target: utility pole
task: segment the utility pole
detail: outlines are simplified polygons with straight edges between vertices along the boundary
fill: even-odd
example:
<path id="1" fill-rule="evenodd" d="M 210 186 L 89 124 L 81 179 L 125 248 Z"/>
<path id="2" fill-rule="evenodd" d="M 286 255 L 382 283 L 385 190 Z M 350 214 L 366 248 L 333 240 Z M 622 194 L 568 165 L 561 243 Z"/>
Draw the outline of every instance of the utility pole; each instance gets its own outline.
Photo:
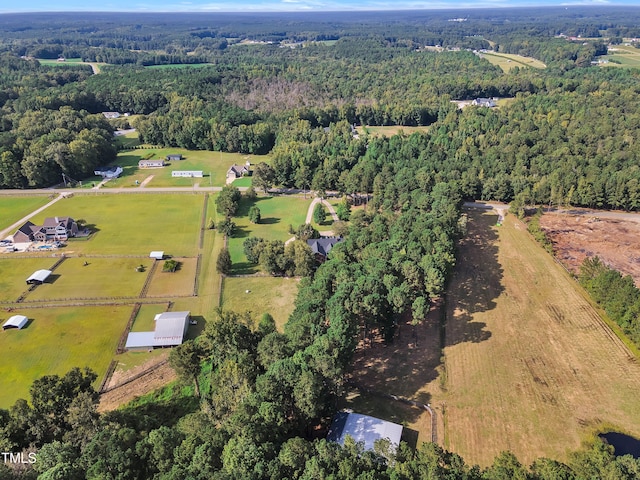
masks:
<path id="1" fill-rule="evenodd" d="M 64 173 L 62 173 L 63 182 L 66 189 L 67 185 L 66 178 Z"/>

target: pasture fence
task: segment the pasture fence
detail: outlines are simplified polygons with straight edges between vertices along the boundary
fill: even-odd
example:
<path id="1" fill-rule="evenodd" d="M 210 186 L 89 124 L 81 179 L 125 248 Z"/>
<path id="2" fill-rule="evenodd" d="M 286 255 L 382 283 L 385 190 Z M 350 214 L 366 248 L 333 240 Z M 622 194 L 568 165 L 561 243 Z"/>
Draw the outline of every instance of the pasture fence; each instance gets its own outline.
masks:
<path id="1" fill-rule="evenodd" d="M 196 264 L 196 268 L 194 281 L 193 296 L 198 296 L 199 284 L 199 277 L 201 269 L 202 259 L 202 254 L 198 254 Z"/>
<path id="2" fill-rule="evenodd" d="M 48 269 L 53 272 L 57 267 L 65 261 L 67 257 L 63 253 L 59 259 Z"/>
<path id="3" fill-rule="evenodd" d="M 103 393 L 111 378 L 116 368 L 118 363 L 116 360 L 112 360 L 110 363 L 106 373 L 101 383 L 98 393 Z"/>
<path id="4" fill-rule="evenodd" d="M 157 261 L 154 261 L 150 269 L 146 278 L 143 286 L 139 295 L 140 299 L 146 297 L 154 274 L 157 269 L 159 261 L 160 260 L 155 260 Z"/>
<path id="5" fill-rule="evenodd" d="M 119 340 L 117 349 L 116 350 L 116 354 L 124 353 L 126 349 L 125 349 L 127 337 L 131 330 L 133 324 L 138 314 L 141 307 L 141 303 L 136 303 L 133 308 L 126 326 L 121 335 Z"/>
<path id="6" fill-rule="evenodd" d="M 128 378 L 124 381 L 118 384 L 108 388 L 101 392 L 103 394 L 109 392 L 127 385 L 132 382 L 154 371 L 168 363 L 168 360 L 164 360 Z"/>
<path id="7" fill-rule="evenodd" d="M 203 249 L 204 241 L 204 233 L 206 228 L 206 224 L 207 212 L 209 195 L 207 192 L 204 196 L 204 200 L 203 211 L 201 219 L 201 223 L 199 241 L 199 249 Z"/>

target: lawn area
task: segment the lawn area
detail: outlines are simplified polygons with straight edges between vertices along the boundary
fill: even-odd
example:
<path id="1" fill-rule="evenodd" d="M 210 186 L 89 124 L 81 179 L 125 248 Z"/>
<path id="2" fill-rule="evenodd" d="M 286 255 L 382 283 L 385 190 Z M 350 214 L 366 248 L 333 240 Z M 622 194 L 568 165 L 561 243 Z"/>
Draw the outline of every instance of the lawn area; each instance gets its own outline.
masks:
<path id="1" fill-rule="evenodd" d="M 7 408 L 20 398 L 27 398 L 31 382 L 44 375 L 53 374 L 63 375 L 72 368 L 88 366 L 99 375 L 94 387 L 98 388 L 112 358 L 131 311 L 131 306 L 94 306 L 86 307 L 40 308 L 36 309 L 21 308 L 14 313 L 27 316 L 30 320 L 28 325 L 22 330 L 7 330 L 0 333 L 0 408 Z"/>
<path id="2" fill-rule="evenodd" d="M 600 66 L 621 67 L 640 67 L 640 50 L 634 47 L 622 45 L 618 45 L 609 49 L 609 54 L 599 57 L 596 59 L 609 60 L 609 62 L 605 64 L 600 64 Z"/>
<path id="3" fill-rule="evenodd" d="M 285 241 L 293 236 L 288 232 L 289 224 L 296 228 L 305 221 L 308 207 L 311 202 L 311 198 L 306 199 L 289 196 L 271 197 L 259 196 L 255 202 L 261 213 L 261 222 L 253 225 L 248 218 L 248 210 L 253 203 L 242 197 L 237 215 L 233 220 L 237 226 L 232 238 L 229 239 L 228 246 L 233 265 L 232 274 L 240 274 L 255 273 L 258 269 L 253 265 L 248 263 L 243 250 L 243 241 L 250 236 L 259 237 L 268 240 L 280 240 Z"/>
<path id="4" fill-rule="evenodd" d="M 270 156 L 248 155 L 233 153 L 202 151 L 193 151 L 177 148 L 166 148 L 150 149 L 139 149 L 120 152 L 114 163 L 123 167 L 123 172 L 119 178 L 108 182 L 104 187 L 136 187 L 136 180 L 140 183 L 152 174 L 153 178 L 147 186 L 154 187 L 177 186 L 192 186 L 195 182 L 203 186 L 224 186 L 228 169 L 234 164 L 242 165 L 249 161 L 253 164 L 261 162 L 270 162 Z M 163 159 L 170 154 L 183 154 L 184 160 L 169 162 L 167 166 L 159 168 L 138 169 L 138 162 L 143 159 Z M 173 170 L 202 170 L 204 178 L 174 178 L 170 175 Z"/>
<path id="5" fill-rule="evenodd" d="M 132 326 L 131 331 L 136 332 L 153 331 L 155 328 L 155 315 L 162 313 L 167 311 L 167 303 L 162 304 L 143 304 L 140 308 Z"/>
<path id="6" fill-rule="evenodd" d="M 444 438 L 446 448 L 462 455 L 468 463 L 487 466 L 501 450 L 510 450 L 526 465 L 540 456 L 566 461 L 566 452 L 579 449 L 582 441 L 604 426 L 640 437 L 640 410 L 637 405 L 640 388 L 640 363 L 606 325 L 581 288 L 531 237 L 523 224 L 512 216 L 507 216 L 501 227 L 496 227 L 496 214 L 469 212 L 468 236 L 460 244 L 458 259 L 447 293 L 445 363 L 446 375 L 432 382 L 430 389 L 440 414 L 446 403 Z"/>
<path id="7" fill-rule="evenodd" d="M 116 145 L 118 145 L 126 149 L 131 149 L 139 145 L 140 145 L 138 134 L 136 131 L 132 131 L 123 135 L 119 135 L 115 136 Z"/>
<path id="8" fill-rule="evenodd" d="M 197 258 L 174 258 L 172 259 L 179 262 L 179 268 L 174 272 L 163 272 L 164 261 L 160 261 L 152 277 L 147 294 L 148 297 L 159 296 L 167 297 L 178 296 L 186 296 L 193 295 L 196 272 Z"/>
<path id="9" fill-rule="evenodd" d="M 45 217 L 62 216 L 70 216 L 84 224 L 96 232 L 89 240 L 79 239 L 71 239 L 63 251 L 79 253 L 135 255 L 148 255 L 150 251 L 160 250 L 171 256 L 194 256 L 197 252 L 203 202 L 203 194 L 121 194 L 117 195 L 99 194 L 96 195 L 78 195 L 62 200 L 32 219 L 34 223 L 42 222 Z"/>
<path id="10" fill-rule="evenodd" d="M 299 280 L 294 278 L 270 277 L 226 277 L 223 282 L 222 309 L 240 312 L 251 311 L 256 319 L 266 312 L 271 314 L 275 321 L 279 331 L 283 331 L 283 327 L 294 308 L 294 302 L 297 295 Z"/>
<path id="11" fill-rule="evenodd" d="M 52 300 L 86 298 L 135 297 L 139 295 L 147 277 L 148 271 L 154 261 L 147 258 L 97 258 L 75 257 L 68 258 L 56 268 L 48 281 L 29 293 L 26 300 Z M 136 267 L 141 264 L 146 267 L 145 272 L 136 272 Z M 84 266 L 85 261 L 89 264 Z"/>
<path id="12" fill-rule="evenodd" d="M 428 126 L 405 126 L 396 125 L 392 126 L 358 126 L 356 130 L 360 134 L 368 133 L 374 137 L 391 137 L 400 134 L 410 135 L 416 132 L 427 132 L 430 127 Z"/>
<path id="13" fill-rule="evenodd" d="M 42 269 L 48 269 L 58 260 L 50 257 L 18 258 L 11 258 L 10 255 L 2 255 L 0 258 L 0 301 L 9 302 L 15 302 L 20 295 L 28 289 L 26 282 L 27 278 L 36 271 Z"/>
<path id="14" fill-rule="evenodd" d="M 165 69 L 186 68 L 200 68 L 210 66 L 214 64 L 208 63 L 197 63 L 195 64 L 174 64 L 156 65 L 152 65 L 145 67 L 148 69 Z"/>
<path id="15" fill-rule="evenodd" d="M 542 62 L 536 59 L 529 57 L 525 57 L 520 55 L 504 53 L 484 52 L 481 56 L 492 64 L 500 67 L 503 71 L 507 72 L 516 67 L 530 67 L 538 69 L 543 69 L 547 66 Z"/>
<path id="16" fill-rule="evenodd" d="M 0 196 L 0 230 L 3 230 L 40 207 L 44 205 L 51 200 L 48 196 L 33 196 L 35 197 L 19 196 L 14 197 L 8 196 Z M 15 233 L 14 231 L 9 234 Z"/>

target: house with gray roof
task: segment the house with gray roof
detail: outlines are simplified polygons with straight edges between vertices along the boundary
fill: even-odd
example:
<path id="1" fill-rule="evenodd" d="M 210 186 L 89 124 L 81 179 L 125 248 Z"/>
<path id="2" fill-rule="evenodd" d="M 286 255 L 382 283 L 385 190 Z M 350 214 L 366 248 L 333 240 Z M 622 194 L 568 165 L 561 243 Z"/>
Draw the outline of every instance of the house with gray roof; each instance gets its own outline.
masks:
<path id="1" fill-rule="evenodd" d="M 307 243 L 311 249 L 316 259 L 320 263 L 324 263 L 327 259 L 329 253 L 337 243 L 341 242 L 344 239 L 341 237 L 334 236 L 332 237 L 321 237 L 317 239 L 311 239 L 307 240 Z"/>

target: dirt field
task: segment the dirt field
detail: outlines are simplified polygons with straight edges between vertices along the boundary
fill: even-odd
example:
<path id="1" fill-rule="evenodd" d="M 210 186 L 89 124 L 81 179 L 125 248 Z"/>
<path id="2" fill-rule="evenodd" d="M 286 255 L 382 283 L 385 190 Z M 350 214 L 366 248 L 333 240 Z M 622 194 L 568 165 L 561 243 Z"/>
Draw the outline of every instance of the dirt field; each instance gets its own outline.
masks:
<path id="1" fill-rule="evenodd" d="M 581 264 L 586 257 L 599 256 L 606 264 L 615 269 L 634 278 L 636 285 L 640 287 L 640 244 L 637 240 L 640 236 L 640 223 L 628 220 L 620 220 L 584 215 L 546 214 L 541 217 L 540 224 L 552 241 L 555 249 L 557 258 L 571 271 L 577 274 Z"/>
<path id="2" fill-rule="evenodd" d="M 100 396 L 99 411 L 103 412 L 115 409 L 139 396 L 149 393 L 163 386 L 177 378 L 176 374 L 167 362 L 168 354 L 168 350 L 166 355 L 157 356 L 138 366 L 125 371 L 115 371 L 107 387 L 107 391 Z"/>
<path id="3" fill-rule="evenodd" d="M 467 462 L 488 465 L 500 451 L 510 449 L 526 464 L 541 456 L 564 460 L 568 451 L 578 449 L 582 440 L 599 427 L 617 428 L 637 437 L 640 433 L 640 411 L 637 394 L 640 389 L 640 364 L 606 326 L 583 296 L 575 281 L 538 246 L 526 231 L 524 225 L 511 216 L 507 217 L 502 227 L 495 227 L 496 215 L 474 211 L 469 214 L 469 234 L 461 246 L 456 267 L 447 296 L 447 321 L 445 354 L 446 376 L 442 382 L 431 382 L 432 404 L 445 412 L 445 447 L 463 456 Z"/>

